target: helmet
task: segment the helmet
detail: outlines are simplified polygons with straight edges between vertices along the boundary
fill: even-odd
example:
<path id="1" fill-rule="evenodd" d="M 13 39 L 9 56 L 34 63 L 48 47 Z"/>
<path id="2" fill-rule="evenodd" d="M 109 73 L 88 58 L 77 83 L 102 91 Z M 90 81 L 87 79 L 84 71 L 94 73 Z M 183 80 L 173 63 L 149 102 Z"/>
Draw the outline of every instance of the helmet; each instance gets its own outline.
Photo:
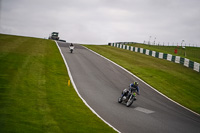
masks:
<path id="1" fill-rule="evenodd" d="M 136 81 L 135 83 L 134 81 L 134 86 L 138 86 L 139 83 Z"/>

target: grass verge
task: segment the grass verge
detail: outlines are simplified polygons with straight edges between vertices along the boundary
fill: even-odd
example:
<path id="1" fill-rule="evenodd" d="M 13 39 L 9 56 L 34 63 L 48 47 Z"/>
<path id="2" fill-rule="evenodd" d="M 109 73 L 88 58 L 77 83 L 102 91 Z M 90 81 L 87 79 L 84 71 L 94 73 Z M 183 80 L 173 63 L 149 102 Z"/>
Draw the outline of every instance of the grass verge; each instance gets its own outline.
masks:
<path id="1" fill-rule="evenodd" d="M 67 82 L 69 79 L 67 71 L 61 56 L 55 42 L 48 40 L 25 37 L 6 35 L 0 34 L 0 132 L 5 133 L 11 132 L 20 133 L 24 132 L 27 133 L 39 133 L 52 132 L 56 133 L 77 132 L 116 132 L 93 114 L 85 105 L 78 96 L 72 86 L 68 87 Z"/>
<path id="2" fill-rule="evenodd" d="M 85 46 L 115 62 L 131 72 L 139 77 L 162 93 L 186 107 L 200 114 L 200 75 L 199 73 L 181 65 L 182 64 L 178 64 L 164 60 L 156 58 L 142 54 L 109 46 L 86 45 Z"/>

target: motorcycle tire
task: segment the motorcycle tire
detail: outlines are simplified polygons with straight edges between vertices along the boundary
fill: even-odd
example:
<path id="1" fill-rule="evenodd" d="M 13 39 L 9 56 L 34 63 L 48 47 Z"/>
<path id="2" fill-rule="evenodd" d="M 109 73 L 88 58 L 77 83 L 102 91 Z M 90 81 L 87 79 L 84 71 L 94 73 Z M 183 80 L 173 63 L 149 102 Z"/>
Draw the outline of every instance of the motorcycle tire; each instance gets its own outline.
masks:
<path id="1" fill-rule="evenodd" d="M 118 103 L 121 103 L 122 101 L 122 97 L 119 97 L 118 99 Z"/>
<path id="2" fill-rule="evenodd" d="M 134 100 L 133 98 L 132 98 L 128 100 L 126 104 L 127 107 L 130 107 L 132 104 Z"/>

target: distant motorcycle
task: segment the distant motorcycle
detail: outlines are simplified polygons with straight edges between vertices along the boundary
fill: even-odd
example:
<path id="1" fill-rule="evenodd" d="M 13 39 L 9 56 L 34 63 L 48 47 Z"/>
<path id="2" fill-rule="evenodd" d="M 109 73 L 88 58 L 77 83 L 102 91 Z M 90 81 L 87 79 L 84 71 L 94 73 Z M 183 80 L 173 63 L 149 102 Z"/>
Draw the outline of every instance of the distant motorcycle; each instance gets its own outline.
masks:
<path id="1" fill-rule="evenodd" d="M 75 46 L 69 46 L 70 52 L 73 53 L 74 47 Z"/>
<path id="2" fill-rule="evenodd" d="M 136 90 L 124 89 L 122 92 L 122 96 L 118 98 L 118 103 L 122 103 L 126 104 L 127 108 L 128 106 L 129 108 L 136 99 Z"/>

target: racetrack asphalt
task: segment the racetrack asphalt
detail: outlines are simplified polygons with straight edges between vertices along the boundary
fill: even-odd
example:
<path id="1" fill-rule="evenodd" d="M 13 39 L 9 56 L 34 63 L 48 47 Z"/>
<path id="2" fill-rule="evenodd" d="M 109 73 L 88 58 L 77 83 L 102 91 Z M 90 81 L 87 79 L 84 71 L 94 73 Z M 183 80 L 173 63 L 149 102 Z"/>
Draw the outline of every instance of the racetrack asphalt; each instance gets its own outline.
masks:
<path id="1" fill-rule="evenodd" d="M 150 87 L 132 75 L 117 66 L 94 53 L 80 45 L 75 45 L 75 51 L 71 54 L 68 47 L 69 45 L 68 43 L 60 42 L 58 40 L 58 44 L 65 59 L 68 65 L 75 84 L 79 92 L 82 97 L 95 112 L 100 115 L 103 119 L 109 123 L 119 131 L 125 133 L 133 133 L 131 132 L 140 133 L 200 133 L 200 116 L 189 111 L 166 98 L 155 91 Z M 123 89 L 128 87 L 133 81 L 139 81 L 140 94 L 130 108 L 124 105 L 117 102 L 120 95 Z"/>

